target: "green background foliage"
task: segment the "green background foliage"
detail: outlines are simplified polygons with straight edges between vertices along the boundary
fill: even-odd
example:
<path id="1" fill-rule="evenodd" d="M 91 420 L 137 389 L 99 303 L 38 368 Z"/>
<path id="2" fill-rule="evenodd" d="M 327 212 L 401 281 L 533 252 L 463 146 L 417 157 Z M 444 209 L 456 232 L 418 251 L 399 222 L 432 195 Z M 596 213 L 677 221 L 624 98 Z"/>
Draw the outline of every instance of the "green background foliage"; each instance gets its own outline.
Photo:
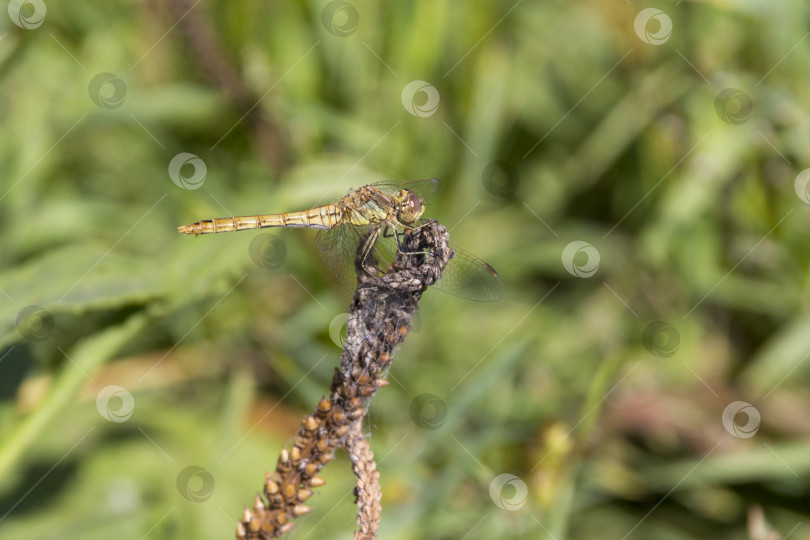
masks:
<path id="1" fill-rule="evenodd" d="M 308 230 L 270 230 L 284 263 L 269 270 L 254 263 L 249 253 L 258 231 L 184 238 L 174 228 L 196 219 L 295 210 L 337 199 L 352 187 L 376 181 L 438 177 L 443 187 L 426 212 L 449 227 L 454 243 L 491 263 L 503 277 L 506 295 L 497 304 L 470 303 L 429 290 L 420 306 L 420 323 L 397 354 L 387 387 L 375 395 L 365 426 L 378 461 L 384 497 L 380 538 L 749 538 L 746 514 L 761 505 L 769 527 L 794 538 L 810 535 L 807 480 L 810 476 L 808 263 L 809 194 L 799 175 L 809 161 L 807 4 L 800 2 L 402 2 L 248 1 L 50 2 L 42 26 L 25 30 L 0 13 L 0 538 L 228 538 L 302 418 L 327 390 L 340 353 L 329 324 L 348 310 L 350 296 L 325 269 Z M 340 451 L 292 538 L 348 538 L 354 526 L 353 479 L 345 454 Z M 419 118 L 403 106 L 402 90 L 413 80 L 427 81 L 441 96 L 436 112 Z M 172 183 L 168 163 L 182 151 L 201 157 L 207 173 L 197 190 Z M 135 412 L 124 423 L 105 420 L 96 396 L 110 384 L 133 395 Z M 564 248 L 578 240 L 598 250 L 599 267 L 591 277 L 575 277 L 563 267 Z M 761 417 L 754 436 L 735 436 L 722 424 L 723 411 L 735 401 L 747 402 Z M 212 490 L 197 476 L 180 486 L 183 469 L 201 466 L 216 483 Z M 665 12 L 639 27 L 633 25 L 646 7 Z M 568 262 L 581 268 L 594 261 L 582 250 Z M 518 477 L 499 491 L 493 481 L 502 473 Z M 46 319 L 26 318 L 28 305 L 44 308 Z M 28 2 L 22 15 L 33 18 L 37 6 Z M 410 103 L 424 107 L 424 91 Z"/>

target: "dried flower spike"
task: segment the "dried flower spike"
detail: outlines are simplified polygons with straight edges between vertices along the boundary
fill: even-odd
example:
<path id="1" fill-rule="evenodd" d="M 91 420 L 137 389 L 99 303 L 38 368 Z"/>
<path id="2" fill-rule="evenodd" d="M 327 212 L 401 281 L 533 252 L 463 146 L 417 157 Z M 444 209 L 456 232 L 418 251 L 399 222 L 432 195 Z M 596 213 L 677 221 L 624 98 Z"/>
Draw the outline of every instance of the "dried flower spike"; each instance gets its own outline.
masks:
<path id="1" fill-rule="evenodd" d="M 389 271 L 380 277 L 370 275 L 363 267 L 357 266 L 358 283 L 347 324 L 347 339 L 341 358 L 341 369 L 335 371 L 330 389 L 331 395 L 320 400 L 313 413 L 303 418 L 292 450 L 282 449 L 274 472 L 266 474 L 264 485 L 266 504 L 259 495 L 254 502 L 255 514 L 246 509 L 242 520 L 237 527 L 237 539 L 267 539 L 282 536 L 294 527 L 292 519 L 309 512 L 311 507 L 301 504 L 312 496 L 312 488 L 323 486 L 325 481 L 317 475 L 320 469 L 335 458 L 335 450 L 341 446 L 347 448 L 357 480 L 355 491 L 358 506 L 356 539 L 375 539 L 381 514 L 379 476 L 372 453 L 362 432 L 362 420 L 367 410 L 365 406 L 376 390 L 388 384 L 384 376 L 391 363 L 394 350 L 407 335 L 413 314 L 423 291 L 437 279 L 453 254 L 448 245 L 448 236 L 444 228 L 433 221 L 428 221 L 418 228 L 406 231 L 401 241 L 401 248 Z M 421 257 L 412 257 L 411 253 L 423 253 Z"/>

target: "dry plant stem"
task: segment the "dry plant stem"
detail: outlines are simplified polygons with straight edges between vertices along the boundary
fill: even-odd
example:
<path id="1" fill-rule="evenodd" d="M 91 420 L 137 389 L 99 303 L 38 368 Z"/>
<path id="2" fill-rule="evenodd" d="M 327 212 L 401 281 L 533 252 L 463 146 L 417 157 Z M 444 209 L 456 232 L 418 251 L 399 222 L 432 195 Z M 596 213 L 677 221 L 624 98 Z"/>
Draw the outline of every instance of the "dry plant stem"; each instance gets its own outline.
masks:
<path id="1" fill-rule="evenodd" d="M 267 539 L 281 536 L 292 528 L 294 518 L 311 510 L 304 503 L 312 494 L 312 489 L 325 483 L 316 475 L 324 465 L 333 459 L 336 448 L 342 446 L 348 449 L 357 478 L 355 493 L 359 507 L 356 538 L 373 539 L 379 526 L 381 493 L 372 453 L 362 434 L 362 423 L 369 401 L 377 389 L 388 384 L 385 375 L 391 364 L 393 352 L 407 335 L 413 315 L 423 292 L 439 279 L 453 253 L 448 244 L 448 234 L 443 226 L 431 220 L 423 225 L 404 234 L 399 252 L 390 270 L 381 277 L 374 277 L 357 267 L 358 286 L 354 294 L 347 325 L 347 335 L 339 370 L 335 370 L 329 399 L 323 398 L 312 413 L 303 419 L 292 448 L 282 450 L 275 471 L 266 475 L 264 486 L 264 498 L 257 493 L 252 510 L 246 509 L 237 527 L 237 539 Z"/>
<path id="2" fill-rule="evenodd" d="M 379 482 L 379 476 L 371 449 L 362 431 L 362 421 L 358 421 L 352 425 L 345 439 L 345 446 L 349 454 L 357 480 L 356 495 L 356 503 L 358 507 L 357 523 L 359 528 L 355 533 L 355 540 L 364 540 L 375 539 L 379 524 L 381 513 L 381 488 Z"/>

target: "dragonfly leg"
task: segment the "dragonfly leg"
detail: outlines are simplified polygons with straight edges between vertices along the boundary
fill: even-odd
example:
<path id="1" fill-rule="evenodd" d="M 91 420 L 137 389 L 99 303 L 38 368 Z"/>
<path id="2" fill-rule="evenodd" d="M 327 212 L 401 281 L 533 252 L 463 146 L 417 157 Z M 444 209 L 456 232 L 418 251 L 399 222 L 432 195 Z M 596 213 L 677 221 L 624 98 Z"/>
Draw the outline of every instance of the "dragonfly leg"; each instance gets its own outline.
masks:
<path id="1" fill-rule="evenodd" d="M 397 245 L 398 252 L 401 248 L 400 239 L 398 231 L 394 227 L 390 225 L 385 225 L 382 234 L 384 238 L 395 237 Z"/>
<path id="2" fill-rule="evenodd" d="M 422 227 L 427 224 L 424 224 L 416 227 L 408 226 L 403 225 L 403 233 L 390 226 L 386 226 L 386 230 L 390 229 L 393 231 L 393 235 L 396 239 L 397 245 L 397 251 L 405 255 L 417 255 L 424 254 L 425 251 L 412 252 L 408 252 L 402 251 L 402 247 L 400 237 L 401 234 L 404 234 L 404 231 L 416 230 Z M 390 238 L 391 234 L 385 235 L 385 231 L 383 235 Z"/>
<path id="3" fill-rule="evenodd" d="M 406 231 L 414 230 L 423 227 L 424 225 L 413 227 L 408 225 L 400 224 L 399 225 L 403 230 L 402 232 L 398 231 L 397 228 L 391 225 L 386 225 L 383 229 L 382 236 L 385 238 L 395 237 L 397 245 L 397 252 L 407 255 L 414 255 L 423 254 L 425 251 L 415 252 L 408 252 L 402 251 L 402 247 L 400 237 Z"/>
<path id="4" fill-rule="evenodd" d="M 374 277 L 378 277 L 378 271 L 375 267 L 367 265 L 367 261 L 373 249 L 380 234 L 380 228 L 374 228 L 365 241 L 360 256 L 360 266 L 370 275 Z"/>
<path id="5" fill-rule="evenodd" d="M 424 227 L 430 224 L 431 222 L 430 220 L 422 219 L 423 223 L 419 225 L 413 226 L 408 226 L 408 230 L 416 230 Z"/>

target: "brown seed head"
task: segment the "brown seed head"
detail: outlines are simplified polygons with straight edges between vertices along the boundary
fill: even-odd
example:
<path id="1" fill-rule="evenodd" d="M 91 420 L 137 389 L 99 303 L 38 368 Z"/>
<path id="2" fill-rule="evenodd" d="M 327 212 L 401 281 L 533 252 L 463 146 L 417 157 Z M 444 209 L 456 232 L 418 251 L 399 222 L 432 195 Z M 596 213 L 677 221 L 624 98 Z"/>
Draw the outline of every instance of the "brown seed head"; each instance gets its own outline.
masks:
<path id="1" fill-rule="evenodd" d="M 314 416 L 310 415 L 306 419 L 304 423 L 304 426 L 307 431 L 312 431 L 316 430 L 319 426 L 319 422 L 318 421 Z"/>
<path id="2" fill-rule="evenodd" d="M 284 498 L 288 500 L 292 498 L 296 495 L 296 488 L 291 483 L 284 481 L 281 486 L 281 492 Z"/>
<path id="3" fill-rule="evenodd" d="M 254 504 L 254 511 L 259 515 L 264 511 L 265 507 L 264 503 L 259 493 L 257 493 L 255 497 Z"/>
<path id="4" fill-rule="evenodd" d="M 273 480 L 268 476 L 265 483 L 265 493 L 269 496 L 273 495 L 279 492 L 279 487 L 278 483 Z"/>
<path id="5" fill-rule="evenodd" d="M 345 420 L 345 414 L 342 408 L 336 407 L 332 412 L 332 421 L 336 424 L 341 425 Z"/>
<path id="6" fill-rule="evenodd" d="M 322 478 L 317 476 L 313 476 L 310 481 L 310 485 L 314 487 L 318 487 L 322 486 L 326 483 L 325 482 Z"/>
<path id="7" fill-rule="evenodd" d="M 326 398 L 324 397 L 318 404 L 318 411 L 321 413 L 327 413 L 331 410 L 332 406 L 331 402 Z"/>

